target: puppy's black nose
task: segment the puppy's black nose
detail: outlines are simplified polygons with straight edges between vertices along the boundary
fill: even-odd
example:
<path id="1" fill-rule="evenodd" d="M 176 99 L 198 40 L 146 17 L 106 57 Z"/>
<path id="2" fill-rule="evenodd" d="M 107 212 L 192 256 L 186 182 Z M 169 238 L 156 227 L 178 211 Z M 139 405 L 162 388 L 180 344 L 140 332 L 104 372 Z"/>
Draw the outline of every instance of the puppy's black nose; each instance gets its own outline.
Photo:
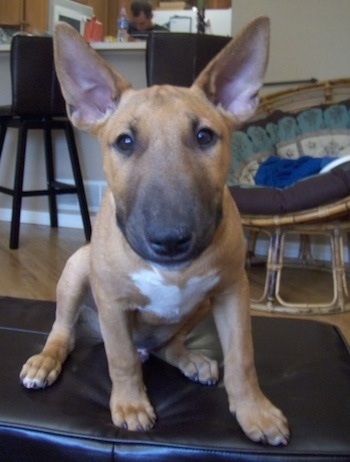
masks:
<path id="1" fill-rule="evenodd" d="M 149 237 L 149 243 L 152 250 L 155 254 L 159 256 L 170 257 L 174 257 L 184 255 L 190 251 L 192 245 L 193 235 L 190 231 L 180 231 L 172 230 L 168 231 L 164 230 L 160 230 L 160 231 L 153 235 Z"/>

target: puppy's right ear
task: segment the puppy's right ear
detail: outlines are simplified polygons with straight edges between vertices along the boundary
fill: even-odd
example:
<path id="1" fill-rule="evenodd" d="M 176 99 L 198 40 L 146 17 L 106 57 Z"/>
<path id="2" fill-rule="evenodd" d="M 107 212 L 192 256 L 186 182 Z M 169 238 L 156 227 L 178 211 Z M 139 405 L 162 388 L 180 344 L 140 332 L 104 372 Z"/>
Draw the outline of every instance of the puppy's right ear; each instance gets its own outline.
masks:
<path id="1" fill-rule="evenodd" d="M 68 115 L 75 126 L 93 133 L 98 129 L 115 109 L 123 91 L 131 87 L 131 84 L 118 73 L 96 53 L 80 35 L 79 33 L 66 23 L 60 23 L 55 26 L 54 39 L 54 52 L 56 72 L 60 83 L 62 92 L 66 102 Z"/>
<path id="2" fill-rule="evenodd" d="M 232 114 L 236 121 L 243 122 L 247 120 L 254 114 L 259 102 L 258 93 L 262 85 L 268 61 L 269 51 L 270 22 L 267 17 L 259 17 L 246 26 L 240 33 L 231 40 L 207 66 L 200 74 L 195 81 L 193 87 L 201 88 L 211 102 Z"/>

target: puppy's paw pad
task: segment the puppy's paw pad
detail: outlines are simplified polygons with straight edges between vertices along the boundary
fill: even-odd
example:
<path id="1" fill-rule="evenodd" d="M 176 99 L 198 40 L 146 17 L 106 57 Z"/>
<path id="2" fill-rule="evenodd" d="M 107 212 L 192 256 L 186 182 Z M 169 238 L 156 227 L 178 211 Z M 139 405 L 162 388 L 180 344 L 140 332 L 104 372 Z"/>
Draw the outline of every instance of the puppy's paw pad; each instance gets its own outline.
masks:
<path id="1" fill-rule="evenodd" d="M 133 404 L 129 405 L 126 404 L 122 405 L 118 405 L 113 407 L 112 414 L 113 424 L 121 428 L 127 429 L 131 431 L 147 431 L 154 427 L 156 419 L 155 412 L 150 404 L 144 405 L 137 405 Z"/>
<path id="2" fill-rule="evenodd" d="M 276 446 L 287 445 L 289 442 L 290 434 L 287 420 L 281 411 L 275 407 L 267 400 L 261 405 L 253 408 L 249 406 L 243 410 L 237 410 L 237 419 L 246 435 L 253 441 Z"/>
<path id="3" fill-rule="evenodd" d="M 24 365 L 20 373 L 20 379 L 22 384 L 25 388 L 32 389 L 40 389 L 52 384 L 57 378 L 60 373 L 62 364 L 57 360 L 48 356 L 41 354 L 30 357 Z"/>
<path id="4" fill-rule="evenodd" d="M 37 379 L 39 378 L 34 378 L 32 379 L 28 377 L 23 377 L 21 380 L 22 385 L 26 388 L 29 389 L 36 389 L 45 388 L 47 384 L 45 383 L 47 382 Z"/>
<path id="5" fill-rule="evenodd" d="M 211 359 L 201 354 L 194 352 L 189 352 L 188 355 L 184 356 L 180 362 L 179 366 L 184 375 L 191 380 L 198 382 L 205 385 L 213 385 L 217 383 L 219 376 L 219 370 L 217 361 Z"/>

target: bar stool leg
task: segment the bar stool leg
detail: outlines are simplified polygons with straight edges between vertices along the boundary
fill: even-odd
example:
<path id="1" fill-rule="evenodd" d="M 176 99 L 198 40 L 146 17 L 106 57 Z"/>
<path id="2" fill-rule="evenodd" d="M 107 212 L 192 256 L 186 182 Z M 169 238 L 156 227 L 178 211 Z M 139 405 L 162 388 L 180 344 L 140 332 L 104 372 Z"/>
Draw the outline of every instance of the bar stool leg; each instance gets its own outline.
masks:
<path id="1" fill-rule="evenodd" d="M 20 222 L 21 208 L 23 193 L 23 183 L 25 163 L 25 156 L 27 133 L 27 127 L 25 123 L 22 123 L 19 128 L 18 139 L 17 154 L 15 172 L 15 176 L 13 198 L 12 217 L 11 221 L 10 242 L 10 249 L 18 249 L 19 243 L 19 236 Z"/>
<path id="2" fill-rule="evenodd" d="M 50 217 L 50 224 L 52 228 L 58 227 L 57 199 L 54 184 L 55 179 L 55 175 L 53 157 L 53 149 L 52 144 L 51 129 L 48 127 L 44 128 L 45 151 L 46 169 L 47 181 L 48 197 Z"/>
<path id="3" fill-rule="evenodd" d="M 82 178 L 80 164 L 74 136 L 74 132 L 70 122 L 66 122 L 65 127 L 65 131 L 68 148 L 75 182 L 81 213 L 84 229 L 86 240 L 90 242 L 92 229 L 85 192 L 84 186 Z"/>
<path id="4" fill-rule="evenodd" d="M 2 122 L 0 125 L 0 160 L 1 158 L 2 152 L 5 139 L 7 130 L 7 122 Z"/>

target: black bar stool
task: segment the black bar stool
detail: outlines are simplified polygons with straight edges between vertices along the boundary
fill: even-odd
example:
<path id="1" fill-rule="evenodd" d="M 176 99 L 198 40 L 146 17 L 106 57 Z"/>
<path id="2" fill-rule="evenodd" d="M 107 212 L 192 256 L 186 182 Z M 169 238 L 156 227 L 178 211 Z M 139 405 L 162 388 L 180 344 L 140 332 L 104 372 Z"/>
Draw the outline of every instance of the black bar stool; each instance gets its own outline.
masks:
<path id="1" fill-rule="evenodd" d="M 55 72 L 53 56 L 53 41 L 51 37 L 17 35 L 12 39 L 10 58 L 12 93 L 12 107 L 0 107 L 0 161 L 5 139 L 6 131 L 9 127 L 18 129 L 17 154 L 16 152 L 14 185 L 12 189 L 0 185 L 0 191 L 13 197 L 10 239 L 10 249 L 16 249 L 19 245 L 19 233 L 22 198 L 33 196 L 48 196 L 51 227 L 58 227 L 57 205 L 56 196 L 62 194 L 77 194 L 86 239 L 90 241 L 91 233 L 91 226 L 73 128 L 66 114 L 65 104 Z M 39 129 L 43 131 L 46 169 L 46 177 L 47 189 L 23 190 L 27 136 L 28 130 Z M 54 163 L 55 157 L 52 141 L 52 130 L 63 130 L 67 144 L 74 182 L 73 186 L 56 181 Z"/>
<path id="2" fill-rule="evenodd" d="M 168 32 L 157 32 L 148 36 L 146 47 L 146 77 L 148 86 L 160 84 L 166 84 L 189 87 L 198 75 L 214 57 L 233 37 L 201 34 Z"/>

